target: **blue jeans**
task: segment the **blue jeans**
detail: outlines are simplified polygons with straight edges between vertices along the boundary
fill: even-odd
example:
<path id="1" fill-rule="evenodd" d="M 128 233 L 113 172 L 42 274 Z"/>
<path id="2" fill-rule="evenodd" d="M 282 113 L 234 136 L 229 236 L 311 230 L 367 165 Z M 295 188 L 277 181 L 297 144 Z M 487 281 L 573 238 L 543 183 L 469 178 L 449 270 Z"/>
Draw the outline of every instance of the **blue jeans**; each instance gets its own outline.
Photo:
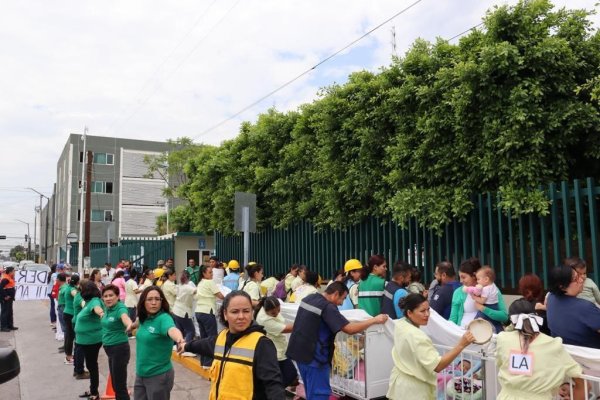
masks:
<path id="1" fill-rule="evenodd" d="M 63 334 L 65 333 L 65 324 L 63 310 L 64 312 L 64 305 L 58 305 L 57 307 L 58 315 L 58 319 L 60 323 Z"/>
<path id="2" fill-rule="evenodd" d="M 132 322 L 134 322 L 136 321 L 137 313 L 137 309 L 134 307 L 127 307 L 128 311 L 128 315 Z M 128 337 L 132 337 L 134 335 L 130 332 L 126 334 Z"/>
<path id="3" fill-rule="evenodd" d="M 217 334 L 217 328 L 216 319 L 214 314 L 200 313 L 195 313 L 199 326 L 202 340 L 203 339 L 218 335 Z M 212 365 L 213 358 L 211 357 L 201 356 L 201 364 L 208 367 Z"/>
<path id="4" fill-rule="evenodd" d="M 493 325 L 495 332 L 495 333 L 499 333 L 503 331 L 503 327 L 501 323 L 492 319 L 482 312 L 480 311 L 477 313 L 475 318 L 481 318 L 489 322 Z M 493 310 L 499 310 L 498 303 L 493 303 L 495 304 L 485 304 L 485 307 L 487 307 Z"/>
<path id="5" fill-rule="evenodd" d="M 306 397 L 307 400 L 329 400 L 331 392 L 330 380 L 330 368 L 328 364 L 322 367 L 314 367 L 304 363 L 296 362 L 297 365 L 300 372 L 305 389 Z"/>

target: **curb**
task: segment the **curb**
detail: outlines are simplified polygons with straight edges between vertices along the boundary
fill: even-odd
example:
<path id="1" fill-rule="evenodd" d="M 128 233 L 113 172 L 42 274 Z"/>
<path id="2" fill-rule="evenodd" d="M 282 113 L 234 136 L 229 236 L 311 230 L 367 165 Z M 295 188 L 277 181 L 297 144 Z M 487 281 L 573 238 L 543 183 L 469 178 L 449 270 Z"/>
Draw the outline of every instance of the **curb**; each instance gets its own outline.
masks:
<path id="1" fill-rule="evenodd" d="M 209 375 L 209 371 L 201 367 L 198 357 L 184 357 L 180 355 L 176 352 L 172 352 L 172 356 L 171 359 L 181 365 L 207 380 L 210 380 Z"/>

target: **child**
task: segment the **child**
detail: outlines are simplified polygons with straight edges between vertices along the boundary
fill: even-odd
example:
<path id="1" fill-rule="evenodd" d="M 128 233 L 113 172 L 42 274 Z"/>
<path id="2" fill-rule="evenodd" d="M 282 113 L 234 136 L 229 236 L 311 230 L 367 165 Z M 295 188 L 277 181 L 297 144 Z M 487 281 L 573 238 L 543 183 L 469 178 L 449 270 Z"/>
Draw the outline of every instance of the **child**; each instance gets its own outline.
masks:
<path id="1" fill-rule="evenodd" d="M 594 303 L 598 307 L 600 307 L 600 292 L 595 282 L 591 279 L 587 277 L 587 270 L 586 263 L 583 259 L 576 257 L 565 259 L 564 264 L 570 266 L 584 279 L 583 290 L 577 297 Z"/>
<path id="2" fill-rule="evenodd" d="M 267 334 L 266 335 L 273 343 L 277 351 L 277 355 L 282 379 L 283 387 L 292 386 L 298 385 L 297 372 L 292 360 L 287 358 L 285 354 L 288 344 L 285 334 L 292 332 L 293 324 L 287 324 L 280 312 L 280 300 L 273 296 L 269 296 L 261 298 L 255 312 L 255 319 L 258 324 L 263 326 Z"/>
<path id="3" fill-rule="evenodd" d="M 478 303 L 494 310 L 498 310 L 498 295 L 499 291 L 494 282 L 495 280 L 495 274 L 492 268 L 488 266 L 484 266 L 476 272 L 477 283 L 481 288 L 481 294 L 478 296 L 472 294 L 473 299 Z M 496 333 L 502 331 L 502 327 L 499 322 L 493 320 L 486 316 L 483 312 L 479 311 L 476 316 L 476 318 L 482 318 L 493 324 L 496 330 Z"/>

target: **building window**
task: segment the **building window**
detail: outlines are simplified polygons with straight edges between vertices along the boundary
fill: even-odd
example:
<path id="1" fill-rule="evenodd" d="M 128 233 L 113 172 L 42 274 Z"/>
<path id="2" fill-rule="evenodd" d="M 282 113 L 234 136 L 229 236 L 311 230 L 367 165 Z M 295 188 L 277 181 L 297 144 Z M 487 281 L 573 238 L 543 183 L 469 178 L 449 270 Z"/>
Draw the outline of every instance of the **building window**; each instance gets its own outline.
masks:
<path id="1" fill-rule="evenodd" d="M 94 153 L 94 164 L 105 165 L 114 165 L 114 155 L 109 153 Z"/>
<path id="2" fill-rule="evenodd" d="M 91 185 L 92 191 L 92 193 L 101 193 L 112 194 L 113 192 L 113 183 L 111 182 L 99 181 L 92 181 Z M 81 190 L 82 183 L 79 180 L 79 190 Z M 87 190 L 87 185 L 84 185 L 86 188 Z"/>
<path id="3" fill-rule="evenodd" d="M 92 209 L 91 212 L 91 222 L 109 222 L 113 220 L 113 217 L 112 210 L 100 210 Z M 78 209 L 77 214 L 77 221 L 81 221 L 81 209 Z"/>
<path id="4" fill-rule="evenodd" d="M 114 165 L 114 154 L 108 153 L 93 153 L 93 162 L 94 164 L 105 165 Z M 84 158 L 83 152 L 79 152 L 79 162 L 82 163 Z"/>

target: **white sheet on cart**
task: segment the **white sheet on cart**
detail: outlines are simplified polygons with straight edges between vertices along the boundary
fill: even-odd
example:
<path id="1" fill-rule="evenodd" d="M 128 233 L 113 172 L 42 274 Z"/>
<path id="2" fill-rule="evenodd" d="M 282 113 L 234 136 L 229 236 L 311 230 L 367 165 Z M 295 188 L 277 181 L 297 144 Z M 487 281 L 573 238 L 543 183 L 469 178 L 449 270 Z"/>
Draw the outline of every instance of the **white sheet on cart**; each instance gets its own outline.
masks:
<path id="1" fill-rule="evenodd" d="M 457 344 L 461 336 L 464 334 L 465 330 L 451 322 L 446 320 L 432 309 L 430 310 L 430 318 L 427 326 L 422 327 L 423 331 L 432 339 L 433 343 L 446 346 L 453 347 Z M 594 371 L 594 376 L 600 371 L 600 349 L 594 349 L 569 345 L 565 345 L 567 352 L 587 371 Z M 487 354 L 494 354 L 496 338 L 496 334 L 494 334 L 490 343 L 483 346 Z M 393 322 L 386 324 L 386 331 L 393 336 Z M 472 345 L 468 348 L 476 351 L 483 347 L 478 345 Z"/>
<path id="2" fill-rule="evenodd" d="M 434 344 L 452 347 L 454 347 L 465 332 L 465 330 L 451 322 L 446 320 L 431 308 L 428 325 L 421 328 L 432 340 Z M 600 349 L 594 349 L 577 346 L 565 345 L 568 353 L 588 371 L 600 371 Z M 294 322 L 298 309 L 298 304 L 288 303 L 281 303 L 281 310 L 282 314 L 287 321 Z M 363 310 L 357 309 L 353 310 L 345 310 L 341 312 L 349 321 L 360 321 L 370 318 L 370 315 Z M 389 319 L 385 325 L 385 331 L 388 336 L 393 339 L 395 321 Z M 483 346 L 487 354 L 492 355 L 495 349 L 496 334 L 494 334 L 492 340 L 487 344 Z M 478 351 L 483 347 L 479 345 L 471 345 L 468 350 Z"/>

